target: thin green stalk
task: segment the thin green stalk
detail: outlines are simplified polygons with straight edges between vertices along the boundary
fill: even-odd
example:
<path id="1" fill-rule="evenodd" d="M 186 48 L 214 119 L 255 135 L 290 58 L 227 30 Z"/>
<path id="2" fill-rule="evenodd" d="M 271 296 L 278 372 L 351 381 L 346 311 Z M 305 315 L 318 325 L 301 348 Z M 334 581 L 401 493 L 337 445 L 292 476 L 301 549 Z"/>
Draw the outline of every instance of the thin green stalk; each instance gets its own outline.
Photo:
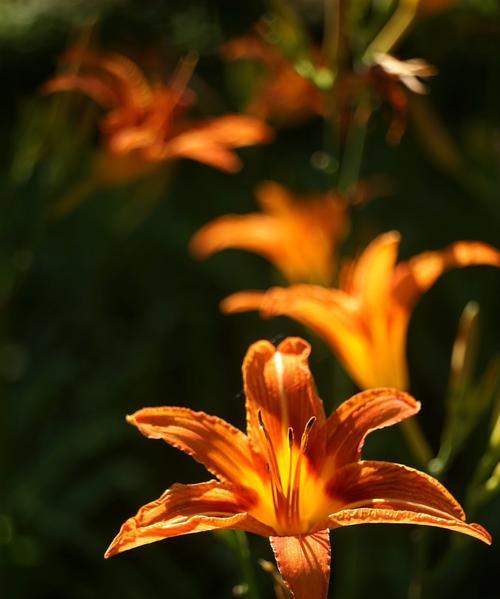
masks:
<path id="1" fill-rule="evenodd" d="M 363 95 L 360 99 L 352 117 L 348 133 L 342 158 L 340 174 L 339 175 L 338 188 L 341 193 L 347 193 L 358 180 L 360 173 L 365 144 L 367 127 L 369 118 L 369 109 L 367 96 Z"/>
<path id="2" fill-rule="evenodd" d="M 433 451 L 419 423 L 414 418 L 401 421 L 401 428 L 406 439 L 409 448 L 416 462 L 425 470 L 427 470 L 433 457 Z"/>
<path id="3" fill-rule="evenodd" d="M 364 56 L 365 60 L 370 61 L 373 55 L 379 53 L 389 53 L 400 40 L 406 32 L 412 23 L 416 15 L 418 6 L 420 0 L 400 0 L 399 4 L 397 8 L 383 28 L 371 43 L 367 49 Z"/>
<path id="4" fill-rule="evenodd" d="M 246 590 L 245 596 L 249 599 L 260 599 L 250 552 L 246 533 L 242 531 L 234 531 L 235 546 L 238 556 L 241 571 Z"/>

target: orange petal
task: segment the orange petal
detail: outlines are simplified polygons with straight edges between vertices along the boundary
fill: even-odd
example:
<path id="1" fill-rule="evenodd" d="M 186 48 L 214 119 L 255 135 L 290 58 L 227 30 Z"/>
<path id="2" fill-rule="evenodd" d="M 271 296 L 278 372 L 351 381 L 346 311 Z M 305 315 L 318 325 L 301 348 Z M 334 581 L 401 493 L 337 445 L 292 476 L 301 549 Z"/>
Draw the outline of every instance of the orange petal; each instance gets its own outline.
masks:
<path id="1" fill-rule="evenodd" d="M 371 387 L 373 379 L 372 351 L 365 327 L 359 317 L 359 306 L 357 301 L 341 291 L 310 285 L 294 285 L 287 288 L 273 288 L 264 293 L 244 292 L 231 295 L 221 303 L 221 310 L 226 313 L 232 313 L 253 310 L 260 310 L 262 316 L 266 318 L 282 315 L 290 317 L 315 331 L 324 338 L 338 356 L 346 369 L 361 387 Z"/>
<path id="2" fill-rule="evenodd" d="M 393 271 L 397 257 L 400 240 L 400 235 L 396 232 L 390 232 L 379 236 L 369 244 L 355 265 L 352 282 L 352 293 L 360 297 L 363 307 L 367 311 L 369 316 L 373 316 L 386 311 L 388 298 L 391 288 Z"/>
<path id="3" fill-rule="evenodd" d="M 254 117 L 243 115 L 228 114 L 227 115 L 199 122 L 195 124 L 197 130 L 215 143 L 230 148 L 236 148 L 251 145 L 270 142 L 274 137 L 273 129 L 261 120 Z"/>
<path id="4" fill-rule="evenodd" d="M 343 403 L 331 414 L 326 423 L 328 463 L 329 468 L 337 467 L 358 460 L 366 437 L 371 431 L 392 425 L 417 413 L 420 408 L 420 403 L 403 391 L 389 388 L 380 388 L 364 391 L 359 393 Z"/>
<path id="5" fill-rule="evenodd" d="M 117 553 L 159 540 L 186 534 L 216 529 L 232 529 L 246 530 L 267 536 L 271 530 L 244 513 L 247 506 L 246 502 L 216 480 L 204 483 L 192 485 L 175 484 L 158 499 L 142 507 L 135 516 L 125 522 L 106 552 L 105 557 L 109 557 Z"/>
<path id="6" fill-rule="evenodd" d="M 476 523 L 468 524 L 458 519 L 433 516 L 428 514 L 399 508 L 395 505 L 394 507 L 369 508 L 348 509 L 342 510 L 330 516 L 328 521 L 331 528 L 361 524 L 411 524 L 433 526 L 450 530 L 468 535 L 478 539 L 488 544 L 492 544 L 491 535 L 482 527 Z"/>
<path id="7" fill-rule="evenodd" d="M 138 111 L 146 109 L 150 104 L 152 96 L 152 91 L 150 86 L 139 67 L 132 61 L 123 55 L 116 53 L 100 53 L 85 49 L 74 48 L 68 52 L 64 58 L 64 62 L 85 70 L 92 70 L 105 81 L 111 79 L 116 90 L 120 92 L 121 102 Z"/>
<path id="8" fill-rule="evenodd" d="M 274 262 L 278 261 L 283 253 L 283 243 L 287 241 L 282 238 L 280 224 L 271 216 L 257 214 L 250 214 L 246 215 L 228 215 L 216 219 L 201 228 L 193 237 L 190 242 L 190 251 L 196 258 L 203 259 L 222 250 L 230 248 L 242 249 L 257 253 Z"/>
<path id="9" fill-rule="evenodd" d="M 444 272 L 453 268 L 478 265 L 500 266 L 500 252 L 494 248 L 484 243 L 460 241 L 453 244 L 441 251 L 426 252 L 416 256 L 408 261 L 400 263 L 396 268 L 393 281 L 393 297 L 401 305 L 411 309 L 421 295 L 427 291 Z"/>
<path id="10" fill-rule="evenodd" d="M 326 599 L 328 591 L 331 557 L 331 548 L 328 528 L 310 535 L 283 537 L 271 537 L 270 540 L 279 570 L 294 599 Z"/>
<path id="11" fill-rule="evenodd" d="M 58 76 L 48 81 L 42 88 L 43 92 L 48 93 L 53 93 L 69 91 L 78 91 L 89 97 L 101 106 L 106 108 L 110 108 L 119 104 L 120 99 L 116 92 L 110 84 L 99 76 L 71 74 L 67 74 Z"/>
<path id="12" fill-rule="evenodd" d="M 265 453 L 266 437 L 261 430 L 262 422 L 275 450 L 288 442 L 288 428 L 293 429 L 295 443 L 300 444 L 301 437 L 311 416 L 317 420 L 315 430 L 322 427 L 325 420 L 323 405 L 316 392 L 313 379 L 308 366 L 308 357 L 310 353 L 310 345 L 301 338 L 286 338 L 276 349 L 270 342 L 263 340 L 255 343 L 249 348 L 243 363 L 243 374 L 246 403 L 248 435 L 252 442 Z"/>
<path id="13" fill-rule="evenodd" d="M 159 407 L 142 409 L 127 418 L 128 422 L 134 425 L 147 437 L 155 439 L 162 439 L 169 444 L 185 452 L 201 463 L 220 480 L 232 482 L 236 486 L 245 486 L 252 487 L 262 465 L 252 451 L 247 438 L 242 432 L 220 418 L 180 407 Z"/>
<path id="14" fill-rule="evenodd" d="M 451 517 L 460 520 L 465 520 L 465 515 L 461 506 L 442 484 L 432 477 L 420 471 L 401 465 L 387 462 L 367 461 L 360 461 L 345 466 L 337 470 L 327 486 L 328 492 L 335 500 L 344 504 L 343 508 L 362 507 L 380 507 L 382 503 L 389 506 L 393 504 L 398 505 L 400 509 L 413 511 L 445 518 Z"/>

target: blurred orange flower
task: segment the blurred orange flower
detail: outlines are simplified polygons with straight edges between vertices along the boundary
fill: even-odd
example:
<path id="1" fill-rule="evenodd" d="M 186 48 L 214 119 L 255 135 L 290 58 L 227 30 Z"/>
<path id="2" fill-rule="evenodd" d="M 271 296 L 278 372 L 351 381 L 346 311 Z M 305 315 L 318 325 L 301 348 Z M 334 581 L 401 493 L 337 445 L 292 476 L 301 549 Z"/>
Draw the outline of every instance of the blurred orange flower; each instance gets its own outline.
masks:
<path id="1" fill-rule="evenodd" d="M 280 51 L 277 47 L 267 42 L 257 34 L 251 34 L 233 40 L 225 44 L 220 52 L 227 61 L 233 61 L 245 59 L 257 61 L 264 66 L 265 72 L 260 80 L 256 83 L 255 88 L 246 108 L 248 113 L 285 125 L 303 122 L 314 115 L 324 116 L 326 111 L 324 93 L 309 79 L 301 75 L 294 66 Z M 320 62 L 319 52 L 315 52 L 315 61 Z"/>
<path id="2" fill-rule="evenodd" d="M 310 285 L 297 285 L 286 288 L 274 288 L 264 292 L 253 291 L 237 293 L 225 299 L 220 306 L 226 314 L 258 309 L 263 317 L 286 315 L 313 329 L 325 339 L 356 383 L 362 388 L 388 386 L 404 389 L 409 385 L 405 352 L 408 326 L 412 311 L 419 298 L 446 271 L 452 268 L 474 265 L 500 266 L 500 251 L 480 242 L 458 242 L 441 251 L 425 252 L 407 261 L 396 264 L 400 238 L 399 233 L 391 232 L 377 237 L 365 250 L 358 260 L 344 269 L 340 289 L 331 289 Z"/>
<path id="3" fill-rule="evenodd" d="M 450 9 L 459 3 L 459 0 L 419 0 L 418 7 L 418 11 L 422 14 L 428 15 L 432 15 L 440 13 Z"/>
<path id="4" fill-rule="evenodd" d="M 178 158 L 189 158 L 228 172 L 234 172 L 240 169 L 241 163 L 233 149 L 243 146 L 267 142 L 272 139 L 272 130 L 259 119 L 248 116 L 231 114 L 215 118 L 202 120 L 190 120 L 185 117 L 185 111 L 195 102 L 195 95 L 186 88 L 196 62 L 196 58 L 189 56 L 183 60 L 168 85 L 150 83 L 136 64 L 124 56 L 114 53 L 100 53 L 87 50 L 72 50 L 66 54 L 62 61 L 69 71 L 48 81 L 44 87 L 45 92 L 81 91 L 95 101 L 107 111 L 101 120 L 100 126 L 105 147 L 112 155 L 123 156 L 132 153 L 136 160 L 147 164 Z"/>
<path id="5" fill-rule="evenodd" d="M 435 526 L 467 534 L 489 544 L 492 538 L 479 524 L 467 524 L 461 506 L 437 480 L 417 470 L 390 462 L 361 460 L 361 450 L 367 433 L 396 423 L 417 413 L 421 405 L 404 392 L 386 388 L 362 392 L 345 402 L 327 419 L 308 366 L 310 346 L 300 338 L 287 338 L 276 348 L 267 341 L 259 341 L 250 347 L 243 364 L 243 376 L 246 399 L 247 435 L 217 417 L 179 407 L 144 408 L 127 419 L 149 438 L 160 439 L 190 455 L 205 466 L 216 478 L 205 483 L 190 485 L 175 484 L 158 499 L 142 507 L 135 516 L 126 521 L 106 552 L 106 557 L 155 541 L 185 534 L 218 529 L 243 530 L 269 537 L 282 576 L 295 599 L 326 599 L 330 569 L 330 546 L 329 529 L 366 523 L 406 523 Z"/>
<path id="6" fill-rule="evenodd" d="M 314 282 L 327 285 L 332 283 L 334 272 L 337 245 L 347 232 L 348 224 L 347 206 L 345 201 L 332 193 L 317 194 L 299 198 L 290 193 L 287 189 L 275 182 L 264 182 L 255 191 L 263 212 L 244 215 L 228 215 L 218 218 L 201 228 L 192 238 L 190 248 L 194 256 L 203 259 L 216 252 L 229 248 L 239 248 L 260 254 L 274 264 L 290 282 Z"/>

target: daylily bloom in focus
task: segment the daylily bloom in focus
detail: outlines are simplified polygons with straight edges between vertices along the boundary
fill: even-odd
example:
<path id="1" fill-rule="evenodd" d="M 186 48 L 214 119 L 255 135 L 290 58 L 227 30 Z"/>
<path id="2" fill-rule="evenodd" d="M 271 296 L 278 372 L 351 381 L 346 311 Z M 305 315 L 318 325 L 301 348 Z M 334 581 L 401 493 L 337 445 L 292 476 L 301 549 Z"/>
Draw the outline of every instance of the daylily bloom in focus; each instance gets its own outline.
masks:
<path id="1" fill-rule="evenodd" d="M 194 120 L 186 118 L 185 112 L 194 103 L 195 95 L 187 88 L 196 60 L 192 56 L 183 60 L 168 85 L 150 83 L 136 64 L 121 54 L 73 50 L 62 59 L 69 71 L 50 80 L 44 87 L 46 92 L 81 91 L 107 110 L 100 123 L 104 144 L 108 152 L 120 157 L 132 154 L 136 162 L 148 169 L 150 164 L 177 158 L 189 158 L 228 172 L 234 172 L 240 169 L 241 163 L 234 148 L 266 142 L 272 138 L 272 130 L 258 118 L 232 114 L 210 119 Z"/>
<path id="2" fill-rule="evenodd" d="M 362 392 L 345 402 L 327 419 L 308 366 L 309 345 L 300 338 L 287 338 L 276 349 L 269 341 L 259 341 L 250 347 L 243 364 L 244 389 L 246 397 L 247 435 L 215 416 L 179 407 L 144 408 L 127 419 L 149 438 L 159 439 L 187 453 L 206 467 L 216 478 L 204 483 L 191 485 L 175 484 L 158 499 L 142 507 L 135 516 L 126 521 L 106 552 L 106 557 L 155 541 L 190 533 L 221 529 L 243 530 L 269 537 L 281 575 L 295 599 L 325 599 L 328 591 L 331 552 L 329 529 L 365 523 L 405 523 L 435 526 L 467 534 L 489 544 L 492 538 L 479 524 L 467 524 L 461 506 L 437 480 L 417 470 L 390 462 L 361 460 L 361 450 L 367 433 L 396 423 L 417 413 L 421 405 L 405 392 L 386 388 Z"/>
<path id="3" fill-rule="evenodd" d="M 201 228 L 191 240 L 190 249 L 194 256 L 203 259 L 219 251 L 230 248 L 244 249 L 262 255 L 276 266 L 290 282 L 311 282 L 330 284 L 334 273 L 336 248 L 339 242 L 347 232 L 348 222 L 346 201 L 331 193 L 318 194 L 300 198 L 293 195 L 284 187 L 274 182 L 264 182 L 257 188 L 256 195 L 263 212 L 244 215 L 228 215 L 218 218 Z"/>
<path id="4" fill-rule="evenodd" d="M 416 302 L 444 272 L 452 268 L 476 265 L 500 266 L 500 251 L 480 242 L 457 242 L 441 251 L 424 252 L 407 261 L 396 264 L 400 238 L 399 233 L 391 232 L 377 237 L 365 250 L 358 260 L 345 269 L 339 290 L 310 285 L 295 285 L 288 288 L 274 288 L 264 292 L 253 291 L 237 293 L 224 300 L 220 308 L 228 314 L 258 309 L 263 317 L 286 315 L 311 328 L 325 339 L 355 382 L 362 388 L 388 386 L 405 389 L 409 386 L 405 353 L 408 324 Z"/>
<path id="5" fill-rule="evenodd" d="M 221 51 L 222 57 L 229 61 L 244 60 L 253 60 L 262 64 L 265 70 L 261 80 L 257 81 L 251 98 L 246 108 L 247 112 L 264 119 L 287 125 L 302 122 L 315 115 L 324 116 L 326 112 L 324 93 L 309 79 L 299 74 L 292 63 L 283 55 L 277 47 L 267 42 L 256 34 L 251 34 L 233 40 L 224 45 Z"/>

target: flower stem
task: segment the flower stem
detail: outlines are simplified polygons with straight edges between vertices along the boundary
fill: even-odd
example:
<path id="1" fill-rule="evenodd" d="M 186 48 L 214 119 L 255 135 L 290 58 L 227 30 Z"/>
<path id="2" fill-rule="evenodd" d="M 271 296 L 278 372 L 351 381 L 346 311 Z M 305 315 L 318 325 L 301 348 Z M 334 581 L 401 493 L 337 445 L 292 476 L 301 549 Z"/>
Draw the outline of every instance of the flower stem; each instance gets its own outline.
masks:
<path id="1" fill-rule="evenodd" d="M 245 596 L 249 599 L 260 599 L 250 552 L 246 533 L 242 531 L 233 531 L 234 539 L 234 544 L 239 560 L 241 572 L 246 590 Z"/>
<path id="2" fill-rule="evenodd" d="M 419 2 L 419 0 L 400 0 L 399 5 L 389 20 L 380 32 L 370 44 L 365 53 L 365 59 L 369 61 L 372 55 L 379 53 L 389 53 L 406 32 L 415 18 Z"/>
<path id="3" fill-rule="evenodd" d="M 419 423 L 414 419 L 409 419 L 401 422 L 401 428 L 414 458 L 421 467 L 427 470 L 433 457 L 433 451 Z"/>

